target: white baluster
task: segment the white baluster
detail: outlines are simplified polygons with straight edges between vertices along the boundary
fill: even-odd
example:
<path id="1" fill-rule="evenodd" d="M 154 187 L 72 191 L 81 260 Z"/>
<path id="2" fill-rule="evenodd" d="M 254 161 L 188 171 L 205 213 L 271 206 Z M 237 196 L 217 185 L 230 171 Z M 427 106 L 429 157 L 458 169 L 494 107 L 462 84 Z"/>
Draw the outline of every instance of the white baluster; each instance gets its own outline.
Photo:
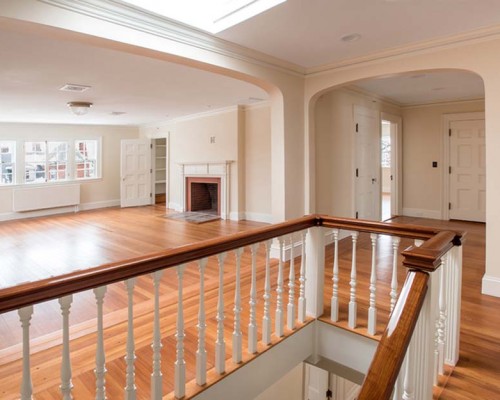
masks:
<path id="1" fill-rule="evenodd" d="M 250 314 L 248 328 L 248 351 L 251 355 L 257 352 L 257 333 L 256 310 L 257 297 L 256 282 L 256 263 L 258 244 L 254 244 L 250 246 L 252 259 L 251 262 L 251 277 L 250 300 L 249 299 Z"/>
<path id="2" fill-rule="evenodd" d="M 370 236 L 372 248 L 372 261 L 370 281 L 370 288 L 369 286 L 370 294 L 369 300 L 368 323 L 368 332 L 371 336 L 376 334 L 377 315 L 376 300 L 376 283 L 377 279 L 376 266 L 376 248 L 378 236 L 377 234 L 371 234 Z"/>
<path id="3" fill-rule="evenodd" d="M 338 316 L 339 307 L 338 298 L 339 269 L 338 262 L 338 246 L 339 230 L 334 228 L 332 232 L 333 234 L 334 247 L 333 262 L 333 269 L 332 274 L 333 272 L 332 280 L 333 284 L 332 288 L 331 307 L 331 319 L 333 322 L 337 322 L 339 317 Z"/>
<path id="4" fill-rule="evenodd" d="M 265 262 L 265 273 L 264 296 L 263 294 L 264 304 L 263 322 L 262 331 L 262 342 L 266 345 L 271 344 L 271 329 L 270 306 L 270 257 L 271 241 L 269 240 L 265 242 L 266 261 Z"/>
<path id="5" fill-rule="evenodd" d="M 447 309 L 446 314 L 446 331 L 445 362 L 449 365 L 455 366 L 458 361 L 459 355 L 460 331 L 461 299 L 462 275 L 462 246 L 454 246 L 448 254 L 448 261 L 446 271 L 445 283 L 446 287 L 446 305 Z"/>
<path id="6" fill-rule="evenodd" d="M 400 243 L 400 238 L 395 236 L 392 239 L 393 257 L 392 280 L 391 278 L 390 305 L 390 311 L 392 312 L 396 303 L 398 294 L 397 292 L 398 288 L 398 279 L 397 275 L 398 259 L 398 251 Z"/>
<path id="7" fill-rule="evenodd" d="M 136 400 L 135 371 L 134 363 L 136 358 L 135 353 L 135 346 L 133 326 L 134 317 L 133 314 L 133 294 L 136 278 L 132 278 L 125 281 L 128 294 L 128 319 L 127 342 L 126 349 L 127 347 L 127 353 L 125 357 L 126 365 L 126 376 L 125 399 L 128 400 Z"/>
<path id="8" fill-rule="evenodd" d="M 30 323 L 33 313 L 33 305 L 18 309 L 18 314 L 20 319 L 22 330 L 23 339 L 23 343 L 22 376 L 22 381 L 20 391 L 21 396 L 21 400 L 32 400 L 32 385 L 30 365 L 30 336 L 29 331 Z"/>
<path id="9" fill-rule="evenodd" d="M 64 400 L 72 400 L 72 390 L 73 386 L 72 381 L 72 373 L 70 357 L 69 336 L 69 314 L 73 298 L 72 294 L 59 299 L 62 317 L 63 343 L 61 370 L 61 382 L 60 389 Z"/>
<path id="10" fill-rule="evenodd" d="M 359 234 L 358 232 L 351 232 L 352 242 L 352 263 L 350 281 L 350 296 L 349 307 L 348 322 L 348 326 L 352 329 L 356 328 L 357 322 L 357 310 L 356 289 L 357 283 L 356 260 L 356 249 L 357 241 Z"/>
<path id="11" fill-rule="evenodd" d="M 445 280 L 446 276 L 446 270 L 448 262 L 448 254 L 445 254 L 442 258 L 441 262 L 441 266 L 439 269 L 440 284 L 439 287 L 439 298 L 438 302 L 439 310 L 438 337 L 438 368 L 437 370 L 438 374 L 443 375 L 444 373 L 445 346 L 446 344 L 445 340 L 446 328 L 446 284 Z"/>
<path id="12" fill-rule="evenodd" d="M 105 359 L 103 330 L 103 303 L 105 294 L 107 290 L 107 286 L 101 286 L 93 290 L 96 299 L 97 309 L 97 335 L 96 358 L 96 366 L 95 370 L 96 380 L 96 400 L 106 400 L 105 375 L 106 374 Z"/>
<path id="13" fill-rule="evenodd" d="M 205 304 L 205 289 L 204 284 L 205 279 L 204 275 L 207 262 L 207 258 L 204 258 L 198 261 L 200 276 L 200 293 L 199 300 L 198 323 L 197 327 L 198 329 L 198 343 L 196 355 L 196 381 L 198 385 L 204 385 L 206 382 L 206 358 L 205 337 L 206 327 Z"/>
<path id="14" fill-rule="evenodd" d="M 219 284 L 218 293 L 217 314 L 216 318 L 217 322 L 217 334 L 215 354 L 215 371 L 219 374 L 225 373 L 225 351 L 224 328 L 224 304 L 223 289 L 224 261 L 227 253 L 221 253 L 216 257 L 218 257 L 219 269 Z"/>
<path id="15" fill-rule="evenodd" d="M 176 267 L 178 282 L 178 301 L 177 308 L 176 339 L 176 356 L 174 376 L 174 396 L 179 399 L 185 396 L 185 385 L 186 383 L 185 374 L 184 345 L 184 325 L 183 302 L 183 276 L 185 268 L 185 263 Z"/>
<path id="16" fill-rule="evenodd" d="M 298 311 L 298 320 L 300 323 L 304 323 L 306 318 L 306 302 L 305 293 L 306 271 L 306 237 L 307 231 L 302 231 L 301 234 L 302 239 L 301 242 L 301 261 L 299 282 L 300 284 L 299 288 Z"/>
<path id="17" fill-rule="evenodd" d="M 403 393 L 402 400 L 415 400 L 415 392 L 414 371 L 411 369 L 415 367 L 415 341 L 411 339 L 407 350 L 405 372 L 403 388 Z"/>
<path id="18" fill-rule="evenodd" d="M 233 307 L 234 315 L 234 321 L 232 341 L 232 358 L 234 363 L 240 363 L 242 360 L 242 337 L 240 316 L 241 312 L 240 276 L 241 262 L 241 256 L 243 252 L 243 248 L 238 248 L 240 249 L 235 250 L 236 262 L 236 275 L 235 290 L 234 309 Z"/>
<path id="19" fill-rule="evenodd" d="M 295 329 L 295 276 L 294 243 L 293 234 L 290 234 L 290 257 L 289 280 L 288 285 L 289 291 L 289 295 L 287 307 L 287 327 L 291 330 Z"/>
<path id="20" fill-rule="evenodd" d="M 162 348 L 159 311 L 160 307 L 159 300 L 159 291 L 161 278 L 164 271 L 160 270 L 153 273 L 152 275 L 154 290 L 154 316 L 153 337 L 153 341 L 151 346 L 153 351 L 153 370 L 151 376 L 151 399 L 154 400 L 161 399 L 163 395 L 162 386 L 161 357 L 161 350 Z"/>
<path id="21" fill-rule="evenodd" d="M 283 306 L 282 302 L 283 284 L 283 238 L 279 237 L 278 239 L 280 251 L 279 252 L 278 274 L 276 291 L 277 295 L 276 307 L 275 318 L 275 332 L 277 337 L 282 337 L 284 333 L 284 329 Z"/>

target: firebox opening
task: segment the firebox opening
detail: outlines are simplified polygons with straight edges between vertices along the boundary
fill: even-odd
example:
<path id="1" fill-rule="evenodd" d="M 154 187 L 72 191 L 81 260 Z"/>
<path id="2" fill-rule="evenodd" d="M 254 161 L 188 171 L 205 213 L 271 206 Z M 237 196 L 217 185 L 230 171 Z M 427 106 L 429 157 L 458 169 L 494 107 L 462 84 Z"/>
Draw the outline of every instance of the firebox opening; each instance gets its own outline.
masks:
<path id="1" fill-rule="evenodd" d="M 220 185 L 218 180 L 205 178 L 197 180 L 188 178 L 187 192 L 187 210 L 215 214 L 220 216 Z"/>

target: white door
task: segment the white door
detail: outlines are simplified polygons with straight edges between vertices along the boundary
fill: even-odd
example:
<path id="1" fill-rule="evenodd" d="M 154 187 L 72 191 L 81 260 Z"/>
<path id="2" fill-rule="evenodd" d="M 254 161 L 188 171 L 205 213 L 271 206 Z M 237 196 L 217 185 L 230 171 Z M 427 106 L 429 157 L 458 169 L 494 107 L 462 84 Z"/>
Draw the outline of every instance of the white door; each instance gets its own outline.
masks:
<path id="1" fill-rule="evenodd" d="M 450 208 L 449 215 L 450 219 L 485 222 L 486 200 L 486 190 L 485 135 L 485 120 L 465 120 L 463 121 L 450 121 L 450 169 L 449 173 L 450 185 Z"/>
<path id="2" fill-rule="evenodd" d="M 305 389 L 305 400 L 325 400 L 328 387 L 328 372 L 322 369 L 316 367 L 309 364 L 305 364 L 306 368 L 306 372 L 305 376 L 306 380 Z"/>
<path id="3" fill-rule="evenodd" d="M 151 193 L 151 141 L 148 139 L 136 139 L 132 140 L 121 140 L 121 207 L 127 207 L 145 205 L 150 205 L 152 200 Z"/>
<path id="4" fill-rule="evenodd" d="M 380 220 L 380 200 L 381 196 L 380 177 L 380 115 L 378 111 L 365 108 L 356 105 L 354 109 L 355 137 L 355 207 L 356 217 L 360 219 Z"/>

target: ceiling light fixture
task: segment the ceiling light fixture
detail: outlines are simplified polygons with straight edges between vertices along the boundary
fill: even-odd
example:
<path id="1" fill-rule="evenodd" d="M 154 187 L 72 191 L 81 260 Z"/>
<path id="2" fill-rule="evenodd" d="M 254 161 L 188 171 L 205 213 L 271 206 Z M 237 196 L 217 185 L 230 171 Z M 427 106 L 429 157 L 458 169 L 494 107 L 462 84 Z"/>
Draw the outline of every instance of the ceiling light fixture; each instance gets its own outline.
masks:
<path id="1" fill-rule="evenodd" d="M 362 36 L 358 33 L 353 33 L 342 36 L 340 39 L 341 41 L 351 43 L 349 42 L 354 42 L 360 39 L 361 39 Z"/>
<path id="2" fill-rule="evenodd" d="M 75 115 L 80 116 L 87 114 L 89 110 L 93 105 L 93 103 L 87 102 L 68 102 L 67 105 Z"/>

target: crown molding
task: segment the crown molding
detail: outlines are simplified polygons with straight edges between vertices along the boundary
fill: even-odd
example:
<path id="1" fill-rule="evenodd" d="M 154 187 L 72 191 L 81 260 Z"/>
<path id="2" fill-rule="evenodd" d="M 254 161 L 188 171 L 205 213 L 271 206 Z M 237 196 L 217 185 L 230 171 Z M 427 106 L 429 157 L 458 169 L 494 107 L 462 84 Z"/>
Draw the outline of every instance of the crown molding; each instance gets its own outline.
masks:
<path id="1" fill-rule="evenodd" d="M 401 108 L 405 110 L 410 109 L 416 109 L 421 108 L 441 106 L 457 105 L 475 103 L 482 101 L 483 102 L 486 100 L 483 98 L 471 98 L 469 99 L 447 100 L 433 102 L 414 104 L 402 105 Z"/>
<path id="2" fill-rule="evenodd" d="M 326 74 L 336 70 L 348 69 L 353 67 L 403 56 L 422 53 L 439 49 L 457 47 L 469 43 L 477 43 L 500 38 L 500 24 L 488 27 L 474 30 L 454 35 L 414 43 L 396 47 L 355 58 L 348 59 L 316 67 L 306 68 L 305 72 L 306 78 Z"/>
<path id="3" fill-rule="evenodd" d="M 124 3 L 113 0 L 36 0 L 42 3 L 115 24 L 183 44 L 256 65 L 265 67 L 296 76 L 304 77 L 305 68 L 258 51 L 244 47 L 217 37 L 208 33 L 173 20 Z"/>
<path id="4" fill-rule="evenodd" d="M 394 107 L 403 107 L 402 104 L 390 98 L 379 95 L 364 89 L 358 87 L 354 85 L 347 85 L 340 88 L 340 89 L 353 94 L 360 95 L 374 99 L 378 101 Z"/>

